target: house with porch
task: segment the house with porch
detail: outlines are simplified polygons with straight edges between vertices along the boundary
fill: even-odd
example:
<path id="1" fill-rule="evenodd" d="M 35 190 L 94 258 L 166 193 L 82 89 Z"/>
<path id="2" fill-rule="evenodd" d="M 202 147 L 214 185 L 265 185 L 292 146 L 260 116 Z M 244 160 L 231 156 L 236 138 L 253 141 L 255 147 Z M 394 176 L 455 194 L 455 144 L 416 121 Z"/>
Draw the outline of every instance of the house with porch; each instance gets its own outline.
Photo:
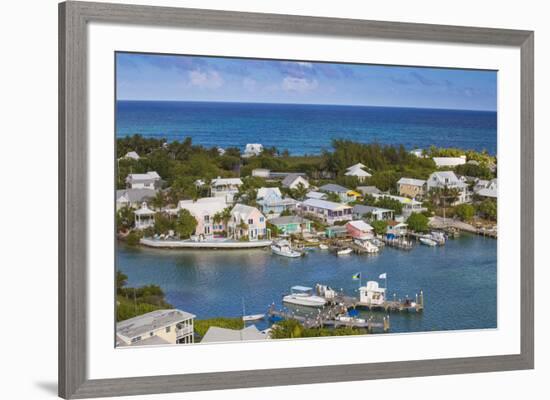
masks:
<path id="1" fill-rule="evenodd" d="M 331 225 L 339 221 L 350 221 L 352 218 L 352 207 L 345 204 L 337 203 L 329 201 L 316 199 L 308 199 L 301 203 L 300 208 L 304 214 L 309 214 Z"/>
<path id="2" fill-rule="evenodd" d="M 363 205 L 355 205 L 352 210 L 353 218 L 357 220 L 361 219 L 365 219 L 370 221 L 385 220 L 392 220 L 394 217 L 394 211 L 390 209 L 387 209 L 379 207 Z"/>
<path id="3" fill-rule="evenodd" d="M 309 220 L 300 216 L 293 215 L 291 216 L 286 216 L 275 218 L 269 220 L 270 223 L 277 227 L 278 231 L 283 234 L 308 233 L 312 233 L 312 222 Z"/>
<path id="4" fill-rule="evenodd" d="M 425 180 L 401 177 L 397 183 L 397 189 L 400 196 L 408 197 L 414 199 L 420 199 L 424 196 L 426 187 L 426 182 Z"/>
<path id="5" fill-rule="evenodd" d="M 156 212 L 148 208 L 147 203 L 143 202 L 140 208 L 134 212 L 135 221 L 134 224 L 136 229 L 141 230 L 154 226 L 155 220 L 155 216 Z"/>
<path id="6" fill-rule="evenodd" d="M 471 202 L 472 196 L 467 183 L 463 180 L 457 177 L 453 171 L 439 171 L 431 174 L 427 182 L 427 190 L 428 192 L 433 189 L 443 189 L 447 188 L 452 189 L 457 189 L 458 193 L 458 199 L 451 205 L 456 205 Z"/>
<path id="7" fill-rule="evenodd" d="M 216 234 L 226 231 L 226 228 L 223 221 L 215 221 L 215 214 L 221 214 L 227 205 L 223 197 L 207 197 L 194 200 L 183 200 L 179 202 L 177 208 L 171 212 L 176 215 L 182 210 L 187 210 L 196 219 L 197 223 L 195 230 L 194 235 L 204 239 L 212 238 Z"/>
<path id="8" fill-rule="evenodd" d="M 137 174 L 129 174 L 126 178 L 126 182 L 127 188 L 138 189 L 151 189 L 156 190 L 160 188 L 161 184 L 161 178 L 156 171 L 150 171 L 144 174 L 141 173 Z"/>
<path id="9" fill-rule="evenodd" d="M 296 209 L 298 202 L 291 198 L 284 198 L 279 188 L 277 187 L 262 187 L 257 190 L 256 201 L 261 211 L 268 219 L 271 218 L 278 217 L 283 211 L 292 211 Z"/>
<path id="10" fill-rule="evenodd" d="M 238 193 L 239 189 L 243 184 L 242 180 L 239 178 L 223 178 L 219 177 L 212 180 L 211 183 L 211 197 L 223 197 L 228 204 L 233 203 L 234 196 Z"/>
<path id="11" fill-rule="evenodd" d="M 266 218 L 257 208 L 242 204 L 237 204 L 231 211 L 231 218 L 228 224 L 228 233 L 236 240 L 246 239 L 252 241 L 269 237 L 266 227 Z"/>
<path id="12" fill-rule="evenodd" d="M 116 347 L 177 344 L 189 344 L 194 342 L 194 320 L 196 316 L 190 313 L 177 309 L 167 309 L 163 310 L 157 310 L 125 320 L 116 323 Z"/>

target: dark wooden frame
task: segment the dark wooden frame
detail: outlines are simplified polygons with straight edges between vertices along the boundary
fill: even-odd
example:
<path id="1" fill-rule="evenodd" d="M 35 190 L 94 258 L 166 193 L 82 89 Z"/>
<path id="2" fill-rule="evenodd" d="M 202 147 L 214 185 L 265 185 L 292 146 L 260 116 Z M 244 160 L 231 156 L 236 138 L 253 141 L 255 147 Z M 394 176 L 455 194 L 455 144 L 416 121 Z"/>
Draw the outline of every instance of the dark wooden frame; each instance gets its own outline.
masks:
<path id="1" fill-rule="evenodd" d="M 67 2 L 59 4 L 59 396 L 66 398 L 83 398 L 285 385 L 496 371 L 534 369 L 534 95 L 534 33 L 530 31 L 404 23 L 268 14 L 83 2 Z M 87 178 L 88 174 L 87 121 L 87 26 L 88 22 L 101 22 L 239 31 L 318 35 L 338 37 L 377 38 L 452 43 L 512 46 L 521 50 L 521 325 L 521 353 L 495 356 L 327 366 L 279 369 L 93 380 L 88 379 L 86 368 L 87 289 L 86 285 L 87 263 Z"/>

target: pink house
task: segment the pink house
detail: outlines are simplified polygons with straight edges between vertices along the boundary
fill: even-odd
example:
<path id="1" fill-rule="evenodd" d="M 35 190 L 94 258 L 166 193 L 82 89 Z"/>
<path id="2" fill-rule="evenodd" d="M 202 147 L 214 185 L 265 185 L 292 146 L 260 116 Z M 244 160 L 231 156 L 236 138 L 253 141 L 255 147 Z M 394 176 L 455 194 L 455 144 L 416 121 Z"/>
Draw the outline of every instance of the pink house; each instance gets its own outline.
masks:
<path id="1" fill-rule="evenodd" d="M 250 240 L 256 240 L 268 237 L 265 217 L 257 208 L 241 204 L 237 204 L 231 211 L 231 219 L 228 225 L 228 230 L 234 239 L 248 238 Z"/>
<path id="2" fill-rule="evenodd" d="M 367 239 L 373 237 L 373 227 L 367 223 L 361 220 L 357 220 L 355 221 L 351 221 L 346 224 L 347 231 L 350 236 L 355 239 Z"/>
<path id="3" fill-rule="evenodd" d="M 225 227 L 223 221 L 214 221 L 214 215 L 222 212 L 227 206 L 224 198 L 220 197 L 207 197 L 205 198 L 201 198 L 195 201 L 193 200 L 183 200 L 179 202 L 176 210 L 174 210 L 176 213 L 183 209 L 187 210 L 194 216 L 197 221 L 197 226 L 195 230 L 195 235 L 207 237 L 212 237 L 215 233 L 219 233 L 225 230 Z"/>

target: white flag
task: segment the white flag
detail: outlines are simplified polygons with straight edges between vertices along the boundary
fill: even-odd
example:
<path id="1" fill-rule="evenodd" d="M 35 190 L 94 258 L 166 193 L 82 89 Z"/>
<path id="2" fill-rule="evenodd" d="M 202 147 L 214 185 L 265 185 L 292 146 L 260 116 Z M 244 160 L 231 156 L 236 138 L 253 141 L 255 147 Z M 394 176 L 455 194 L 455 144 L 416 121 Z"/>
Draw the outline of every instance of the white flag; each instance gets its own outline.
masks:
<path id="1" fill-rule="evenodd" d="M 387 279 L 387 275 L 388 274 L 384 273 L 379 275 L 379 279 Z"/>

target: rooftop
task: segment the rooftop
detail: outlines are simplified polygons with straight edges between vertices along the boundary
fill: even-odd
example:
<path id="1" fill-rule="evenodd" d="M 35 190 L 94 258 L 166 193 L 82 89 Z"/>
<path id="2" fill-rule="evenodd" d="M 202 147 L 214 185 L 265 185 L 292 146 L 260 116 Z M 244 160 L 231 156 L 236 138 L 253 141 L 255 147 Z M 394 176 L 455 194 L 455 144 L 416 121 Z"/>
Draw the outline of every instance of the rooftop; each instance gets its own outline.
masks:
<path id="1" fill-rule="evenodd" d="M 301 178 L 305 180 L 306 179 L 302 174 L 294 173 L 290 173 L 292 174 L 288 174 L 282 181 L 283 186 L 287 186 L 293 183 L 296 179 Z"/>
<path id="2" fill-rule="evenodd" d="M 140 173 L 137 173 L 129 174 L 126 179 L 128 182 L 139 181 L 160 180 L 160 175 L 155 171 L 148 171 L 148 172 L 144 174 Z"/>
<path id="3" fill-rule="evenodd" d="M 306 194 L 307 199 L 308 198 L 317 199 L 325 199 L 327 196 L 327 194 L 325 193 L 315 191 L 311 191 Z"/>
<path id="4" fill-rule="evenodd" d="M 351 221 L 347 223 L 349 225 L 353 227 L 362 231 L 369 231 L 373 230 L 373 227 L 365 222 L 361 220 L 357 220 L 355 221 Z"/>
<path id="5" fill-rule="evenodd" d="M 241 179 L 239 178 L 222 178 L 218 177 L 218 178 L 212 180 L 211 183 L 212 186 L 233 185 L 242 185 L 243 183 Z"/>
<path id="6" fill-rule="evenodd" d="M 153 189 L 143 188 L 138 189 L 122 189 L 116 191 L 116 198 L 118 202 L 123 196 L 129 203 L 138 203 L 155 197 L 157 191 Z"/>
<path id="7" fill-rule="evenodd" d="M 157 310 L 119 322 L 117 322 L 116 328 L 117 334 L 129 339 L 142 335 L 149 332 L 167 327 L 186 320 L 195 318 L 195 315 L 187 312 L 176 309 L 166 309 L 164 310 Z"/>
<path id="8" fill-rule="evenodd" d="M 351 208 L 351 207 L 344 204 L 318 199 L 314 199 L 310 198 L 310 199 L 305 200 L 302 204 L 313 207 L 321 208 L 331 210 L 335 210 L 346 209 Z"/>
<path id="9" fill-rule="evenodd" d="M 377 194 L 381 193 L 381 190 L 374 186 L 358 186 L 357 189 L 358 190 L 364 194 Z"/>
<path id="10" fill-rule="evenodd" d="M 275 225 L 283 225 L 293 223 L 303 223 L 312 222 L 302 217 L 294 215 L 290 215 L 292 216 L 284 216 L 271 219 L 269 222 Z"/>
<path id="11" fill-rule="evenodd" d="M 340 185 L 336 184 L 329 183 L 322 186 L 320 188 L 321 191 L 331 192 L 340 193 L 346 193 L 350 190 Z"/>
<path id="12" fill-rule="evenodd" d="M 255 325 L 252 325 L 247 327 L 240 330 L 235 330 L 213 326 L 211 326 L 205 334 L 200 343 L 222 342 L 239 341 L 265 340 L 268 339 L 268 336 L 257 329 Z"/>
<path id="13" fill-rule="evenodd" d="M 425 180 L 410 178 L 403 177 L 396 183 L 401 184 L 416 186 L 423 186 L 426 182 Z"/>
<path id="14" fill-rule="evenodd" d="M 393 210 L 373 206 L 363 205 L 354 205 L 352 210 L 354 214 L 366 214 L 370 212 L 372 213 L 377 212 L 392 212 Z"/>

